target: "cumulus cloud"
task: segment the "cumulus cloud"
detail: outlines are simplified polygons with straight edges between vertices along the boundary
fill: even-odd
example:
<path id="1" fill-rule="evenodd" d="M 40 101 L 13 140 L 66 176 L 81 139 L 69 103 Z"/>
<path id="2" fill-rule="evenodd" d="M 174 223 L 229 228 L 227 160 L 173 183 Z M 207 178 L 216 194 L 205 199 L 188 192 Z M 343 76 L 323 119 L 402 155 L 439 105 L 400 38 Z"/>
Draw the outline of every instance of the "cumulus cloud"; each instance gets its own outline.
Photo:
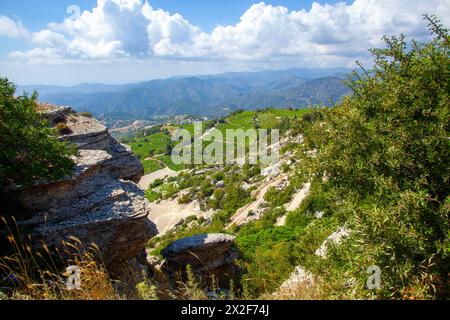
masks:
<path id="1" fill-rule="evenodd" d="M 5 16 L 1 15 L 0 16 L 0 37 L 3 37 L 16 39 L 27 38 L 28 36 L 28 31 L 24 27 L 20 21 L 15 21 Z"/>
<path id="2" fill-rule="evenodd" d="M 450 22 L 450 0 L 356 0 L 352 3 L 322 4 L 314 3 L 309 10 L 290 11 L 287 7 L 269 5 L 263 2 L 252 5 L 241 17 L 236 25 L 217 26 L 212 32 L 208 33 L 193 25 L 178 13 L 172 14 L 161 9 L 155 9 L 145 0 L 98 0 L 96 7 L 89 11 L 84 11 L 79 17 L 66 19 L 61 23 L 51 23 L 47 29 L 32 33 L 28 32 L 21 23 L 0 15 L 0 36 L 29 38 L 37 47 L 29 51 L 10 53 L 14 58 L 37 59 L 61 59 L 92 60 L 116 58 L 202 60 L 224 60 L 241 62 L 270 64 L 284 61 L 311 66 L 345 65 L 358 57 L 367 55 L 367 49 L 382 45 L 382 35 L 396 35 L 403 33 L 420 40 L 430 36 L 421 15 L 425 13 L 436 13 L 447 26 Z"/>

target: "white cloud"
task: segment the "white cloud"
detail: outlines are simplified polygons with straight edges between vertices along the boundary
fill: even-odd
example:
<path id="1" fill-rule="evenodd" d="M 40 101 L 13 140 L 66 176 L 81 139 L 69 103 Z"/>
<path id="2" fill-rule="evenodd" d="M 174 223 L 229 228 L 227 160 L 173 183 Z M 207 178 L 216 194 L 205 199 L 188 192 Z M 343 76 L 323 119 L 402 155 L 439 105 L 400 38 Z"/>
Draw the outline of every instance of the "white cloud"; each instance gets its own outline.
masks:
<path id="1" fill-rule="evenodd" d="M 3 37 L 16 39 L 27 38 L 28 36 L 28 31 L 23 26 L 21 22 L 19 21 L 15 21 L 5 16 L 1 15 L 0 16 L 0 38 Z"/>
<path id="2" fill-rule="evenodd" d="M 26 31 L 22 24 L 0 15 L 0 36 L 29 38 L 37 47 L 29 51 L 11 53 L 11 57 L 42 61 L 60 59 L 82 60 L 117 59 L 148 59 L 209 60 L 234 61 L 238 63 L 273 65 L 294 64 L 308 66 L 344 66 L 361 57 L 367 57 L 367 49 L 382 45 L 382 35 L 396 35 L 403 33 L 418 39 L 426 39 L 429 35 L 422 17 L 423 13 L 436 13 L 448 26 L 450 22 L 450 0 L 356 0 L 352 3 L 322 4 L 314 3 L 309 10 L 289 11 L 286 7 L 269 5 L 262 2 L 251 6 L 242 16 L 237 24 L 216 27 L 210 34 L 193 25 L 179 14 L 171 14 L 161 9 L 155 10 L 146 0 L 98 0 L 96 7 L 90 11 L 84 11 L 77 19 L 67 19 L 60 23 L 50 23 L 48 29 L 33 33 Z"/>

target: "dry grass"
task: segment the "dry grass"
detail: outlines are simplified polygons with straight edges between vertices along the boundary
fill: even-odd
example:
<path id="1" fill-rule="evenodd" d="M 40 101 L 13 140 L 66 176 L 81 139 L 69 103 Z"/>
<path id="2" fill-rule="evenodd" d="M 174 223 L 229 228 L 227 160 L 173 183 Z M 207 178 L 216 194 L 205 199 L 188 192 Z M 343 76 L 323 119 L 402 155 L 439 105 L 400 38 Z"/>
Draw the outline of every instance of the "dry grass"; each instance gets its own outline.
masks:
<path id="1" fill-rule="evenodd" d="M 50 104 L 46 103 L 37 103 L 36 106 L 36 111 L 38 112 L 42 112 L 52 110 L 56 108 L 56 107 Z"/>
<path id="2" fill-rule="evenodd" d="M 68 242 L 62 243 L 62 249 L 51 250 L 44 243 L 41 250 L 33 249 L 31 238 L 22 238 L 16 226 L 15 230 L 8 229 L 8 240 L 13 249 L 11 254 L 0 258 L 0 288 L 3 298 L 26 300 L 113 300 L 121 298 L 117 293 L 103 263 L 97 246 L 93 244 L 86 247 L 77 239 L 73 238 Z M 81 289 L 67 289 L 67 275 L 64 271 L 70 264 L 80 268 L 81 284 Z M 6 225 L 6 220 L 2 217 L 3 221 Z"/>
<path id="3" fill-rule="evenodd" d="M 327 298 L 324 296 L 320 286 L 316 284 L 312 286 L 299 284 L 298 286 L 289 290 L 284 291 L 280 291 L 270 294 L 262 296 L 262 299 L 275 300 L 323 300 Z"/>

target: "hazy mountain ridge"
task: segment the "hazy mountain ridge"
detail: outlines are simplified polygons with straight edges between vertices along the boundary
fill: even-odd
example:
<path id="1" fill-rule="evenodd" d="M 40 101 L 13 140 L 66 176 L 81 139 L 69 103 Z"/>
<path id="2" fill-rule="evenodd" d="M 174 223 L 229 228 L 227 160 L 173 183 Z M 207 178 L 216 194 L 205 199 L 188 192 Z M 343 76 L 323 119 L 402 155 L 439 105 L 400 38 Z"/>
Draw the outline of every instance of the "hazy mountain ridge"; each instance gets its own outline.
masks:
<path id="1" fill-rule="evenodd" d="M 255 109 L 269 107 L 281 108 L 292 107 L 299 108 L 314 104 L 324 104 L 337 100 L 351 91 L 343 82 L 345 75 L 352 70 L 346 69 L 289 69 L 287 70 L 271 70 L 259 72 L 228 73 L 211 76 L 199 76 L 181 77 L 149 81 L 135 84 L 121 85 L 84 84 L 71 87 L 45 86 L 26 86 L 18 87 L 18 92 L 32 92 L 34 89 L 39 92 L 41 101 L 61 105 L 68 105 L 79 111 L 90 111 L 95 115 L 106 120 L 147 118 L 159 115 L 170 115 L 183 114 L 216 116 L 226 114 L 229 109 Z"/>

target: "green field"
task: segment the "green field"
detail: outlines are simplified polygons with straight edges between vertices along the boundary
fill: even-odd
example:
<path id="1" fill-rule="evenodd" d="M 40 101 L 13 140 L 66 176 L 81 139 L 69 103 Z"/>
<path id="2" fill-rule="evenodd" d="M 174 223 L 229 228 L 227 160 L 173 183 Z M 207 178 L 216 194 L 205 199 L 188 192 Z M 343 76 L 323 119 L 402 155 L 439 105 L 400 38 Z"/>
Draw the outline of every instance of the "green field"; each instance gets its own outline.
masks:
<path id="1" fill-rule="evenodd" d="M 182 170 L 185 166 L 179 165 L 173 163 L 170 156 L 165 154 L 171 144 L 171 137 L 166 133 L 160 132 L 149 136 L 136 138 L 131 142 L 129 144 L 132 149 L 133 153 L 139 157 L 144 167 L 144 173 L 148 174 L 158 170 L 162 169 L 166 166 L 173 170 L 178 171 Z M 191 125 L 187 129 L 191 128 L 193 131 L 193 126 Z"/>
<path id="2" fill-rule="evenodd" d="M 166 166 L 172 170 L 179 171 L 184 169 L 184 165 L 178 165 L 173 163 L 170 156 L 166 154 L 171 143 L 171 138 L 167 130 L 166 130 L 147 136 L 134 138 L 129 144 L 134 154 L 140 158 L 143 165 L 145 174 L 151 173 L 163 168 Z M 246 130 L 254 128 L 269 129 L 273 129 L 280 128 L 284 120 L 294 117 L 300 117 L 310 109 L 288 110 L 290 109 L 267 109 L 258 111 L 243 111 L 235 113 L 226 118 L 223 122 L 216 123 L 216 127 L 222 134 L 226 138 L 226 129 L 241 129 Z M 188 130 L 193 138 L 194 134 L 194 124 L 187 124 L 179 126 L 179 128 Z M 211 121 L 202 123 L 202 134 L 212 125 Z"/>
<path id="3" fill-rule="evenodd" d="M 168 147 L 171 143 L 170 136 L 161 132 L 148 136 L 136 138 L 129 144 L 132 149 L 133 153 L 138 156 L 141 160 L 145 159 L 151 156 L 151 151 L 154 155 L 158 155 L 166 153 Z"/>

